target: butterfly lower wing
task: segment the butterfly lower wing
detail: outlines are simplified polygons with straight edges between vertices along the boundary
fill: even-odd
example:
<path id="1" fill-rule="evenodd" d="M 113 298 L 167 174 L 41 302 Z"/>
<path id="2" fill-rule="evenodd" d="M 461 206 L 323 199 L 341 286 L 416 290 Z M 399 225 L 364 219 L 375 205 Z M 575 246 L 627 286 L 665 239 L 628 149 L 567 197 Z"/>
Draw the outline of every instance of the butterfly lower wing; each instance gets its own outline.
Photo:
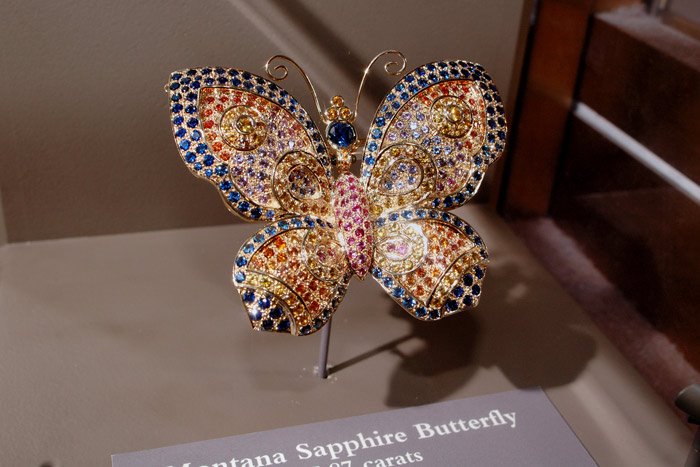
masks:
<path id="1" fill-rule="evenodd" d="M 375 215 L 407 206 L 422 206 L 443 209 L 451 209 L 463 204 L 476 193 L 490 164 L 500 156 L 505 146 L 506 126 L 503 103 L 491 78 L 480 65 L 463 61 L 432 62 L 416 69 L 402 78 L 381 103 L 369 130 L 362 169 L 362 180 L 366 184 Z"/>
<path id="2" fill-rule="evenodd" d="M 432 209 L 414 208 L 389 213 L 375 220 L 375 247 L 373 260 L 372 275 L 387 293 L 403 308 L 414 317 L 424 320 L 436 320 L 477 305 L 481 294 L 481 283 L 484 277 L 488 260 L 488 255 L 481 239 L 471 226 L 453 214 Z"/>
<path id="3" fill-rule="evenodd" d="M 343 249 L 337 239 L 336 230 L 328 223 L 320 219 L 306 216 L 280 220 L 264 228 L 246 242 L 237 255 L 233 270 L 233 281 L 241 296 L 253 328 L 257 330 L 287 332 L 297 335 L 310 334 L 321 328 L 333 314 L 344 296 L 352 274 Z"/>
<path id="4" fill-rule="evenodd" d="M 231 211 L 247 220 L 276 219 L 294 214 L 309 214 L 324 218 L 330 215 L 331 165 L 324 142 L 316 126 L 301 105 L 283 89 L 274 83 L 245 71 L 220 68 L 197 68 L 172 73 L 166 87 L 169 94 L 173 134 L 181 156 L 192 173 L 207 180 L 215 186 Z"/>

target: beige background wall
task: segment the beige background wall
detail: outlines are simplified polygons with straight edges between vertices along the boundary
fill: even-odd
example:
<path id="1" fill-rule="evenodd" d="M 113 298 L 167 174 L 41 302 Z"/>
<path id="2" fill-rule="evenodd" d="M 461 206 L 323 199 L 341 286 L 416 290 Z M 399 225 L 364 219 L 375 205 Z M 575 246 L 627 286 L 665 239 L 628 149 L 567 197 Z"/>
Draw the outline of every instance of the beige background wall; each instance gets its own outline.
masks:
<path id="1" fill-rule="evenodd" d="M 0 115 L 4 135 L 0 155 L 0 189 L 7 239 L 11 242 L 234 222 L 211 187 L 189 175 L 177 156 L 168 123 L 168 108 L 162 88 L 169 71 L 190 66 L 217 65 L 234 66 L 261 73 L 266 58 L 277 53 L 289 54 L 305 66 L 325 98 L 338 91 L 353 100 L 362 68 L 377 51 L 394 47 L 406 53 L 411 67 L 440 58 L 464 58 L 481 62 L 491 71 L 509 105 L 517 64 L 517 47 L 524 0 L 403 1 L 223 1 L 134 1 L 61 0 L 53 2 L 34 0 L 6 0 L 3 4 L 0 63 L 4 110 Z M 361 133 L 386 85 L 375 81 L 365 101 Z M 300 80 L 290 80 L 286 87 L 303 102 L 309 102 Z"/>

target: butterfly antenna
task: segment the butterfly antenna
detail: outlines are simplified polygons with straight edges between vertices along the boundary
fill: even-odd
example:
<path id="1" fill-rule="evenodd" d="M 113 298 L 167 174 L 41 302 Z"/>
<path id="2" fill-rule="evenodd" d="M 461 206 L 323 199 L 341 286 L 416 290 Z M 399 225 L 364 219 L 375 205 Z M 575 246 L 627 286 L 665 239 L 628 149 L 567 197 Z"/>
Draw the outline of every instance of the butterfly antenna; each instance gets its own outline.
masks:
<path id="1" fill-rule="evenodd" d="M 315 103 L 319 116 L 323 122 L 328 123 L 327 119 L 325 118 L 315 89 L 310 79 L 301 66 L 292 59 L 284 55 L 274 55 L 265 63 L 265 70 L 269 78 L 275 81 L 281 81 L 287 78 L 288 74 L 288 69 L 286 65 L 282 63 L 279 63 L 272 68 L 272 61 L 285 61 L 290 63 L 299 71 L 311 93 Z"/>
<path id="2" fill-rule="evenodd" d="M 373 65 L 382 57 L 388 55 L 392 55 L 394 58 L 388 61 L 384 64 L 384 69 L 387 74 L 391 76 L 398 76 L 406 70 L 407 61 L 405 57 L 400 51 L 394 50 L 385 50 L 376 55 L 370 62 L 364 71 L 358 90 L 355 102 L 354 116 L 357 116 L 359 104 L 365 82 L 368 75 Z"/>

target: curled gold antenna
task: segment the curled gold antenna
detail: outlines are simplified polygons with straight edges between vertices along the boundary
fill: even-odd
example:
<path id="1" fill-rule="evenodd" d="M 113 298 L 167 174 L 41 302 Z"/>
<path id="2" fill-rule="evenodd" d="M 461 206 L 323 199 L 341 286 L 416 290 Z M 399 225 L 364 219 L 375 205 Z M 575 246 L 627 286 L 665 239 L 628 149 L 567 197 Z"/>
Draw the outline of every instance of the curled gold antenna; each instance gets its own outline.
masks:
<path id="1" fill-rule="evenodd" d="M 357 116 L 360 99 L 365 82 L 370 70 L 377 60 L 386 55 L 393 55 L 395 58 L 386 62 L 384 65 L 384 69 L 387 74 L 391 76 L 399 76 L 406 68 L 407 61 L 404 55 L 400 51 L 394 50 L 385 50 L 376 55 L 370 62 L 364 71 L 358 90 L 355 102 L 354 116 Z"/>
<path id="2" fill-rule="evenodd" d="M 313 98 L 319 115 L 323 122 L 328 123 L 327 119 L 325 118 L 315 89 L 308 76 L 299 64 L 287 56 L 278 54 L 271 57 L 265 64 L 265 70 L 269 78 L 275 81 L 281 81 L 287 78 L 288 74 L 288 69 L 286 65 L 282 63 L 278 64 L 271 69 L 272 62 L 276 60 L 282 60 L 291 63 L 299 72 L 306 83 Z"/>

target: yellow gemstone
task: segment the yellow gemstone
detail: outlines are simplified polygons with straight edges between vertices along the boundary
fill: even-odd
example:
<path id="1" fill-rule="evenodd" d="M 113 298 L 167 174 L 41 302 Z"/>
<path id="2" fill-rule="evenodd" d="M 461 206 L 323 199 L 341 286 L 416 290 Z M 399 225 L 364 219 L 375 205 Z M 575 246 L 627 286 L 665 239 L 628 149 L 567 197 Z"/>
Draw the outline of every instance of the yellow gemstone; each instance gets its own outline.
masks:
<path id="1" fill-rule="evenodd" d="M 253 132 L 255 128 L 255 122 L 249 115 L 245 114 L 239 117 L 236 121 L 236 126 L 239 131 L 244 134 L 249 134 Z"/>

